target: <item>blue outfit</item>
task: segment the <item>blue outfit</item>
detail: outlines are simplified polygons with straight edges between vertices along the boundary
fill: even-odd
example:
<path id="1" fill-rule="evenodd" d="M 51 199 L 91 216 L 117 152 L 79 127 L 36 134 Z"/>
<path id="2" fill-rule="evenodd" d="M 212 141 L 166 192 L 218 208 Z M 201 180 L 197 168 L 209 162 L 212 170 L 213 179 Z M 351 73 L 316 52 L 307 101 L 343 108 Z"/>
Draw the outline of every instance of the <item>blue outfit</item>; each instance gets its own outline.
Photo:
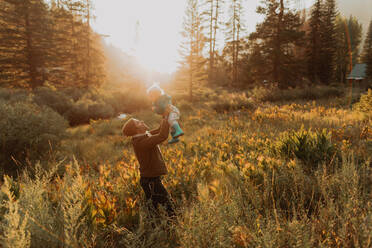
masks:
<path id="1" fill-rule="evenodd" d="M 184 133 L 179 125 L 178 121 L 180 114 L 179 110 L 173 105 L 172 104 L 171 100 L 171 96 L 170 96 L 166 94 L 162 94 L 153 104 L 155 114 L 156 113 L 162 115 L 164 114 L 168 106 L 170 107 L 170 111 L 168 119 L 168 123 L 169 123 L 172 129 L 171 133 L 172 139 L 167 143 L 171 144 L 176 143 L 180 140 L 177 138 L 185 134 Z"/>

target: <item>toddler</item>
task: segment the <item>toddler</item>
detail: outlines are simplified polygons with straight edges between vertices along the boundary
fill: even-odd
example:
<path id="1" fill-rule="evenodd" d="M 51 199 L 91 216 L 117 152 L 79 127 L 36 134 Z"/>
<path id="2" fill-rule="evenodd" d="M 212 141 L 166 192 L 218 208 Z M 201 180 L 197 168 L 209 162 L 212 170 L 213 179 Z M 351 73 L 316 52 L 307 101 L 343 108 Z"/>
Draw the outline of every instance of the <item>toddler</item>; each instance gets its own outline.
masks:
<path id="1" fill-rule="evenodd" d="M 167 142 L 170 144 L 176 143 L 180 140 L 177 138 L 185 134 L 180 127 L 178 121 L 180 117 L 180 113 L 177 107 L 172 104 L 170 96 L 164 93 L 163 89 L 160 88 L 157 84 L 153 84 L 147 91 L 147 93 L 152 103 L 152 110 L 156 113 L 160 115 L 164 115 L 169 110 L 168 122 L 171 128 L 171 133 L 172 139 Z"/>

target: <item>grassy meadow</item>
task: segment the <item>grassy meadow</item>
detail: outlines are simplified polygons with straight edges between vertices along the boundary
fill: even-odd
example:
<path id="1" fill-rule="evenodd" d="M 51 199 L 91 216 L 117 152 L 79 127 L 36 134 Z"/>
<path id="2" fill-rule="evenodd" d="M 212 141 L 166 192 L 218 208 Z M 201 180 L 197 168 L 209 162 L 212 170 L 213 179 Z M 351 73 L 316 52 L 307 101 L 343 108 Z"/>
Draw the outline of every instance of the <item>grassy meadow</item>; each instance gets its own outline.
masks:
<path id="1" fill-rule="evenodd" d="M 354 107 L 349 109 L 347 93 L 340 89 L 319 87 L 312 89 L 274 93 L 263 89 L 234 93 L 221 90 L 202 89 L 195 92 L 195 100 L 192 104 L 181 94 L 174 92 L 175 104 L 181 111 L 181 121 L 185 134 L 177 145 L 162 144 L 161 148 L 169 173 L 163 180 L 174 201 L 177 214 L 177 220 L 149 219 L 145 206 L 144 195 L 140 187 L 138 165 L 129 140 L 121 135 L 121 127 L 125 121 L 116 118 L 92 121 L 88 124 L 68 128 L 59 148 L 51 152 L 46 161 L 36 162 L 22 173 L 17 179 L 5 176 L 1 186 L 1 247 L 237 247 L 372 247 L 372 128 L 371 109 L 362 104 L 354 104 L 360 100 L 357 90 L 352 101 Z M 153 128 L 157 127 L 160 118 L 147 109 L 129 115 L 143 120 Z M 365 102 L 371 102 L 371 91 L 365 97 Z"/>

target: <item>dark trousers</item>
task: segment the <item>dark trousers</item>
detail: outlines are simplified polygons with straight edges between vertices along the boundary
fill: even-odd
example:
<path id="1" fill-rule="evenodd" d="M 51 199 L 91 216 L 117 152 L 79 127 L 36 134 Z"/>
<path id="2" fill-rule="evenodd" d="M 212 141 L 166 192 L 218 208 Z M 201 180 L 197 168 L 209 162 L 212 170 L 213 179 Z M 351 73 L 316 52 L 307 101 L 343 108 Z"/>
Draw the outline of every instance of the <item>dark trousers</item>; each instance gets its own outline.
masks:
<path id="1" fill-rule="evenodd" d="M 154 214 L 159 215 L 159 205 L 163 205 L 162 206 L 166 211 L 169 217 L 173 217 L 175 215 L 171 200 L 169 195 L 167 191 L 164 187 L 161 181 L 161 177 L 142 177 L 140 180 L 140 184 L 145 193 L 146 199 L 147 202 L 151 201 L 150 209 L 150 213 Z"/>

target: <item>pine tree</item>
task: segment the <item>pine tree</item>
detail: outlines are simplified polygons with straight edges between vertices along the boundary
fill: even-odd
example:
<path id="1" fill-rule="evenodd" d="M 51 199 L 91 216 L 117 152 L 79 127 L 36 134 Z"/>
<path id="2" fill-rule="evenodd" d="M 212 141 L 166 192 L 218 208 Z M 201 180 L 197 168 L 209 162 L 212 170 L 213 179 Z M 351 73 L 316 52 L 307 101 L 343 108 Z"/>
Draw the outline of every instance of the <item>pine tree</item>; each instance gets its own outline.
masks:
<path id="1" fill-rule="evenodd" d="M 183 61 L 181 61 L 181 65 L 186 68 L 187 74 L 187 79 L 189 87 L 189 96 L 191 101 L 193 97 L 193 89 L 196 84 L 200 84 L 206 80 L 207 76 L 204 68 L 206 61 L 202 55 L 206 40 L 203 34 L 203 28 L 202 23 L 204 23 L 203 16 L 200 10 L 200 2 L 197 0 L 188 0 L 187 5 L 185 12 L 182 35 L 184 39 L 184 41 L 181 47 L 180 51 Z"/>
<path id="2" fill-rule="evenodd" d="M 297 12 L 292 11 L 284 6 L 284 1 L 280 0 L 278 1 L 266 0 L 262 2 L 265 5 L 257 7 L 257 13 L 265 15 L 265 20 L 257 25 L 256 31 L 249 36 L 254 45 L 254 49 L 259 50 L 258 52 L 263 60 L 267 61 L 264 69 L 266 75 L 270 76 L 266 80 L 271 80 L 278 83 L 279 86 L 284 88 L 293 83 L 297 78 L 302 77 L 302 63 L 298 61 L 295 55 L 296 47 L 302 46 L 304 33 L 299 28 L 303 25 Z M 254 55 L 257 52 L 253 51 Z"/>
<path id="3" fill-rule="evenodd" d="M 323 16 L 322 9 L 322 0 L 316 0 L 316 1 L 312 8 L 310 20 L 310 29 L 309 36 L 308 41 L 309 39 L 308 62 L 308 75 L 311 81 L 319 81 L 319 76 L 321 72 L 320 66 L 321 62 L 321 38 L 320 34 L 321 30 L 321 26 L 323 25 L 322 14 Z"/>
<path id="4" fill-rule="evenodd" d="M 208 63 L 209 67 L 208 76 L 209 83 L 210 83 L 215 80 L 214 79 L 215 69 L 216 43 L 217 31 L 219 28 L 221 22 L 220 21 L 222 14 L 222 10 L 221 5 L 223 4 L 223 0 L 205 0 L 204 4 L 206 9 L 206 11 L 204 12 L 206 24 L 207 24 L 206 35 L 208 37 L 209 45 L 208 43 L 209 54 Z"/>
<path id="5" fill-rule="evenodd" d="M 58 87 L 72 86 L 85 87 L 102 83 L 104 76 L 103 64 L 104 60 L 101 37 L 93 32 L 90 26 L 91 12 L 91 0 L 61 0 L 49 2 L 49 6 L 42 0 L 1 0 L 0 5 L 0 52 L 1 56 L 0 63 L 0 82 L 4 85 L 15 87 L 27 87 L 33 89 L 43 85 L 46 81 Z"/>
<path id="6" fill-rule="evenodd" d="M 367 76 L 371 81 L 372 79 L 372 21 L 371 19 L 369 26 L 366 39 L 365 40 L 363 55 L 363 62 L 366 63 L 367 67 L 367 71 L 366 72 Z"/>
<path id="7" fill-rule="evenodd" d="M 77 87 L 88 87 L 92 85 L 101 84 L 104 77 L 103 64 L 105 59 L 104 58 L 102 50 L 101 37 L 93 33 L 90 25 L 92 8 L 92 4 L 91 0 L 59 0 L 59 5 L 63 10 L 59 22 L 62 27 L 66 28 L 67 32 L 61 32 L 57 31 L 60 35 L 63 34 L 64 38 L 60 39 L 62 42 L 63 51 L 67 51 L 68 56 L 64 62 L 64 66 L 67 70 L 68 83 L 65 84 Z"/>
<path id="8" fill-rule="evenodd" d="M 58 87 L 65 87 L 72 86 L 74 82 L 72 75 L 71 67 L 73 55 L 72 35 L 71 30 L 71 22 L 72 16 L 68 9 L 67 3 L 61 0 L 58 0 L 52 3 L 50 10 L 52 18 L 52 38 L 50 42 L 53 44 L 51 51 L 50 50 L 51 58 L 49 64 L 49 69 L 48 80 L 52 84 Z"/>
<path id="9" fill-rule="evenodd" d="M 2 68 L 1 70 L 5 76 L 5 82 L 10 81 L 17 80 L 18 84 L 32 88 L 35 88 L 43 84 L 44 77 L 43 76 L 45 68 L 47 53 L 49 46 L 49 28 L 47 16 L 47 5 L 41 0 L 4 0 L 3 4 L 5 8 L 2 12 L 0 18 L 3 24 L 0 30 L 1 40 L 1 49 L 4 56 L 0 62 Z M 9 78 L 10 73 L 14 76 Z"/>
<path id="10" fill-rule="evenodd" d="M 336 27 L 336 19 L 337 13 L 335 0 L 325 0 L 324 9 L 322 19 L 323 17 L 323 25 L 320 33 L 322 46 L 321 47 L 321 61 L 320 68 L 321 72 L 319 76 L 321 81 L 326 84 L 330 84 L 334 80 L 336 64 L 336 31 L 335 33 Z"/>
<path id="11" fill-rule="evenodd" d="M 337 13 L 335 0 L 316 0 L 312 8 L 310 20 L 310 27 L 308 57 L 308 72 L 309 78 L 313 81 L 327 84 L 331 83 L 334 78 L 336 69 L 336 48 L 337 44 L 336 33 L 336 21 Z"/>
<path id="12" fill-rule="evenodd" d="M 237 86 L 238 80 L 238 67 L 240 47 L 239 43 L 241 36 L 241 32 L 245 29 L 242 21 L 243 9 L 241 0 L 232 0 L 229 7 L 229 18 L 226 24 L 226 42 L 231 48 L 224 51 L 231 51 L 231 60 L 230 64 L 232 76 L 231 77 L 231 86 Z"/>
<path id="13" fill-rule="evenodd" d="M 0 55 L 1 53 L 0 62 L 0 81 L 2 85 L 11 86 L 15 86 L 15 81 L 19 85 L 25 85 L 27 76 L 25 70 L 25 56 L 19 56 L 19 54 L 23 52 L 25 46 L 23 43 L 21 46 L 20 38 L 23 37 L 23 31 L 19 28 L 21 24 L 20 20 L 16 18 L 16 14 L 17 10 L 15 1 L 0 1 Z"/>
<path id="14" fill-rule="evenodd" d="M 336 39 L 337 43 L 336 50 L 336 77 L 337 81 L 345 83 L 347 73 L 351 73 L 349 68 L 357 63 L 359 56 L 359 47 L 361 43 L 362 33 L 362 26 L 355 17 L 350 16 L 350 18 L 346 19 L 338 16 L 336 20 Z M 351 64 L 349 63 L 352 59 Z"/>

